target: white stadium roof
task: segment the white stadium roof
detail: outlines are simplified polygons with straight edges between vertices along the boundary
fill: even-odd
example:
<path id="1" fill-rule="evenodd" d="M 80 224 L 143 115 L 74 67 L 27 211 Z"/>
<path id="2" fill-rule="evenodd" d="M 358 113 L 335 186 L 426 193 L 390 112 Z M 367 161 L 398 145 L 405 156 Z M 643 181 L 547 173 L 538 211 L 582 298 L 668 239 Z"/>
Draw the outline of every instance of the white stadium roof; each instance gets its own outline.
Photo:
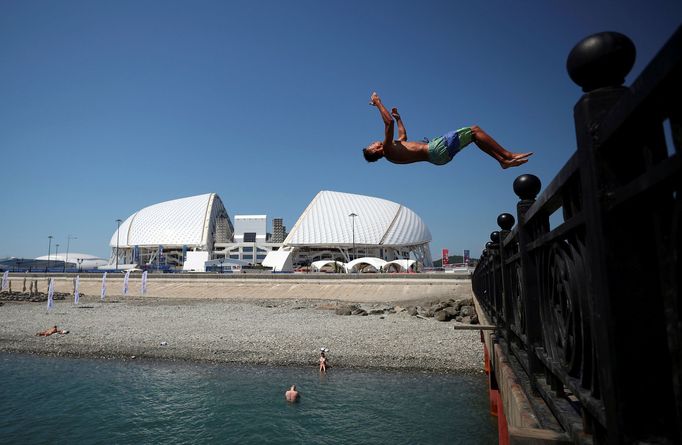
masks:
<path id="1" fill-rule="evenodd" d="M 78 258 L 86 260 L 91 260 L 102 259 L 93 255 L 75 252 L 64 253 L 60 252 L 58 253 L 52 253 L 50 256 L 46 255 L 35 258 L 37 260 L 43 260 L 62 261 L 66 261 L 68 254 L 68 258 L 71 262 L 75 262 Z"/>
<path id="2" fill-rule="evenodd" d="M 159 245 L 194 246 L 206 246 L 209 241 L 213 224 L 216 217 L 222 214 L 226 216 L 225 208 L 217 194 L 213 193 L 200 195 L 163 202 L 146 207 L 134 213 L 121 223 L 119 231 L 114 231 L 110 241 L 110 247 L 129 248 L 135 246 L 155 246 Z"/>
<path id="3" fill-rule="evenodd" d="M 291 230 L 284 242 L 284 246 L 352 246 L 353 242 L 357 246 L 365 245 L 394 247 L 423 245 L 430 242 L 432 238 L 429 229 L 419 216 L 411 210 L 397 203 L 374 197 L 330 191 L 321 191 L 313 199 Z M 357 217 L 349 216 L 353 212 Z"/>

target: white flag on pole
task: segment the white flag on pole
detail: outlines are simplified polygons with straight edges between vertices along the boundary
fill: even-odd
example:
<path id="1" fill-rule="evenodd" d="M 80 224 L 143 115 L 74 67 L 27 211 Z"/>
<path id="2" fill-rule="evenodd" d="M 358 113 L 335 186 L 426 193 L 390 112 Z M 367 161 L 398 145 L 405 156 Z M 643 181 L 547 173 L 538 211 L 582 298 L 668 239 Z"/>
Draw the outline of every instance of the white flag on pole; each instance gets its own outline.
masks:
<path id="1" fill-rule="evenodd" d="M 8 278 L 9 270 L 7 270 L 3 273 L 2 280 L 1 290 L 7 290 L 8 286 Z"/>
<path id="2" fill-rule="evenodd" d="M 128 291 L 129 284 L 129 280 L 130 270 L 126 271 L 124 278 L 123 289 L 123 295 L 127 295 Z"/>
<path id="3" fill-rule="evenodd" d="M 107 272 L 104 272 L 103 274 L 101 288 L 101 300 L 103 301 L 105 300 L 106 290 L 106 282 Z"/>
<path id="4" fill-rule="evenodd" d="M 51 278 L 50 279 L 48 287 L 48 291 L 47 306 L 48 311 L 52 309 L 54 305 L 53 295 L 54 293 L 54 280 L 55 279 Z"/>
<path id="5" fill-rule="evenodd" d="M 79 282 L 80 280 L 79 275 L 77 275 L 75 280 L 74 293 L 74 304 L 76 304 L 76 306 L 79 302 Z"/>
<path id="6" fill-rule="evenodd" d="M 145 270 L 142 275 L 141 288 L 141 293 L 144 295 L 146 293 L 147 289 L 147 276 L 148 272 Z"/>

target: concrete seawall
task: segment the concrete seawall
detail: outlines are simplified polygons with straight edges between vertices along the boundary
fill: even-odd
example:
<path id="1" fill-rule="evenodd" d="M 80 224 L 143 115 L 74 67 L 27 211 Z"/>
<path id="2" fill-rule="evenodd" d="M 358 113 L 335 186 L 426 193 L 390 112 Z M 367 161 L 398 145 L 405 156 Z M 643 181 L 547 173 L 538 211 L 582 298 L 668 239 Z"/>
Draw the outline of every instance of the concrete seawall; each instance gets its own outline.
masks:
<path id="1" fill-rule="evenodd" d="M 263 275 L 249 276 L 209 276 L 153 275 L 148 278 L 146 296 L 167 298 L 238 299 L 317 299 L 353 302 L 406 302 L 424 300 L 446 300 L 450 298 L 469 298 L 473 296 L 469 279 L 438 275 L 397 276 L 386 278 L 375 276 L 368 278 L 357 276 L 341 278 L 335 275 L 299 275 L 267 276 Z M 46 292 L 48 276 L 40 275 L 9 274 L 13 292 L 22 291 L 24 276 L 29 287 L 29 280 L 37 280 L 39 292 Z M 80 275 L 80 293 L 99 297 L 101 288 L 101 274 Z M 123 274 L 109 274 L 107 278 L 107 298 L 123 298 Z M 69 274 L 55 275 L 55 291 L 72 293 L 75 275 Z M 141 296 L 141 276 L 137 274 L 129 278 L 128 297 Z"/>

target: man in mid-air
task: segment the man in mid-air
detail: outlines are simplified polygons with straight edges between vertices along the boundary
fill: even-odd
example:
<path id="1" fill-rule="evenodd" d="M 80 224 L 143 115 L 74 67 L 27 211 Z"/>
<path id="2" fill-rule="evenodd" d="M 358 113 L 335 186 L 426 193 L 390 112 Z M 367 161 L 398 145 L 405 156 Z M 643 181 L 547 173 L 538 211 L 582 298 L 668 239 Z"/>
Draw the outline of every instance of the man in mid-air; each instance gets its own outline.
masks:
<path id="1" fill-rule="evenodd" d="M 504 169 L 524 164 L 533 153 L 513 153 L 506 150 L 479 127 L 475 125 L 447 133 L 428 142 L 408 141 L 406 131 L 397 108 L 393 108 L 390 114 L 375 91 L 371 96 L 370 104 L 378 108 L 385 126 L 385 136 L 383 141 L 376 141 L 363 149 L 363 155 L 368 162 L 374 162 L 383 157 L 393 163 L 402 164 L 425 161 L 438 165 L 444 165 L 451 161 L 454 156 L 466 146 L 472 142 L 479 148 L 499 162 L 500 166 Z M 394 140 L 394 118 L 398 125 L 399 136 L 398 140 Z"/>

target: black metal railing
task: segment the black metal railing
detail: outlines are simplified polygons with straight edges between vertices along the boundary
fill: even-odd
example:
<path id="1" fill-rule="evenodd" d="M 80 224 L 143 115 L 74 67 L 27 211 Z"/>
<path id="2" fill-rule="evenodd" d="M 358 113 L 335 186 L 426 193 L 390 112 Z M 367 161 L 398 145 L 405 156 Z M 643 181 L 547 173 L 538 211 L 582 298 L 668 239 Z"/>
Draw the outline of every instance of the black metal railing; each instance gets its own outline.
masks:
<path id="1" fill-rule="evenodd" d="M 497 220 L 500 230 L 492 233 L 473 276 L 472 285 L 479 302 L 498 328 L 496 337 L 518 368 L 527 375 L 527 390 L 549 410 L 575 443 L 682 443 L 682 330 L 680 289 L 682 282 L 682 64 L 682 27 L 677 31 L 629 89 L 621 84 L 634 63 L 635 50 L 631 40 L 619 33 L 600 33 L 584 39 L 570 53 L 567 64 L 569 75 L 585 92 L 574 108 L 577 150 L 542 193 L 540 180 L 532 175 L 519 176 L 512 187 L 520 199 L 515 217 L 505 212 Z"/>

